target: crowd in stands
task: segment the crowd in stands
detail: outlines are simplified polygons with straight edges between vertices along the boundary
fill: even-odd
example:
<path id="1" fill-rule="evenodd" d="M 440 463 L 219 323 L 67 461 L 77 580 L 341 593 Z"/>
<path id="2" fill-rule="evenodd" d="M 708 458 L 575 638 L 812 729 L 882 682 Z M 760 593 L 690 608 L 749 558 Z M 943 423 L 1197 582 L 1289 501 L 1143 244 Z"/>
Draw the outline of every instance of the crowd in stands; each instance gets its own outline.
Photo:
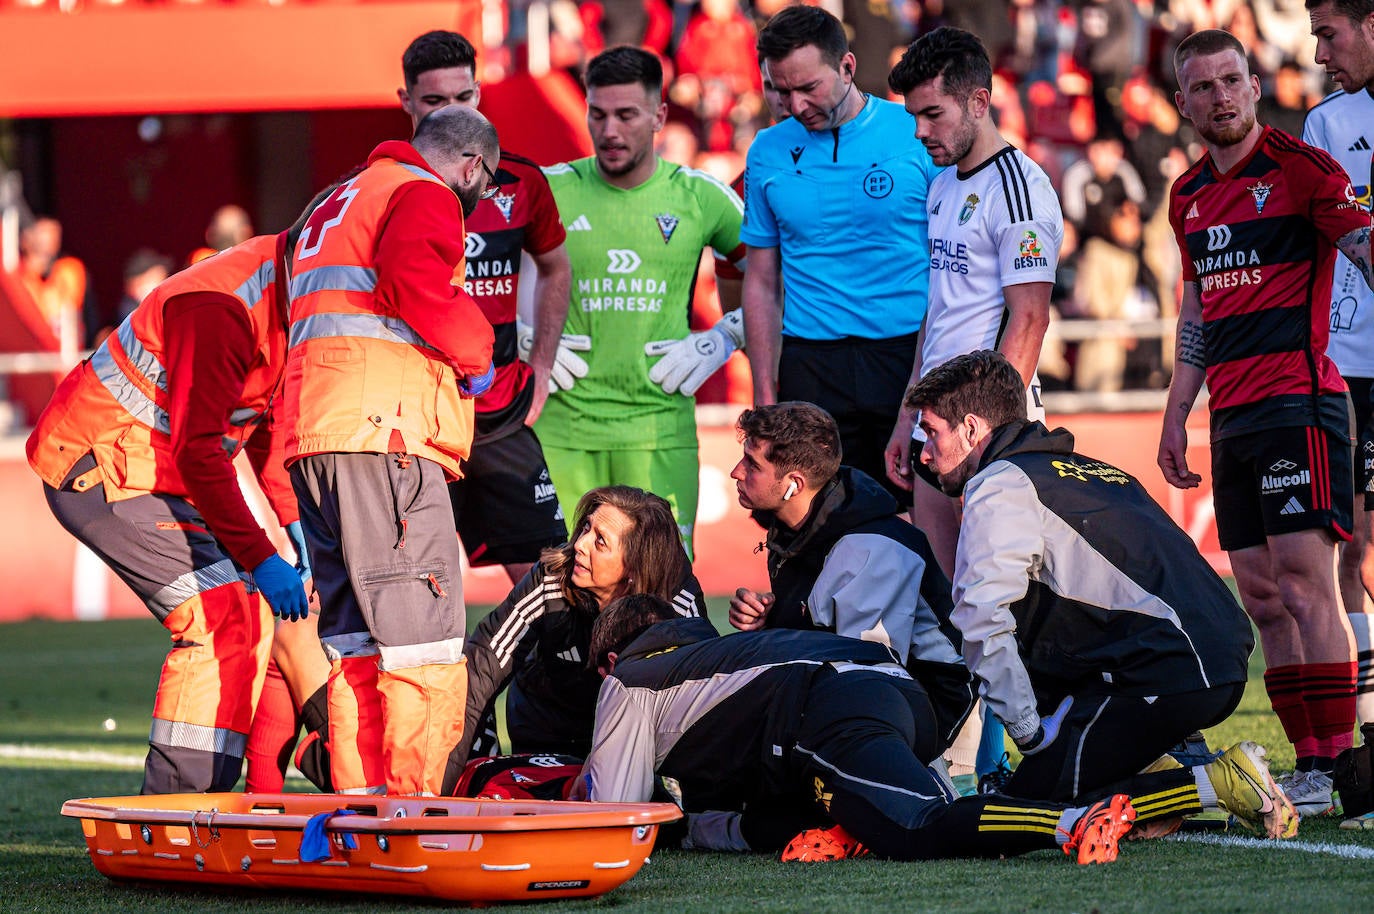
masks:
<path id="1" fill-rule="evenodd" d="M 1056 327 L 1081 319 L 1139 322 L 1107 326 L 1099 333 L 1049 333 L 1040 370 L 1046 389 L 1103 392 L 1167 387 L 1172 356 L 1172 329 L 1157 319 L 1175 316 L 1180 269 L 1164 206 L 1171 181 L 1200 153 L 1191 129 L 1175 111 L 1170 54 L 1180 37 L 1200 28 L 1225 27 L 1253 50 L 1250 64 L 1263 83 L 1260 120 L 1299 136 L 1306 111 L 1330 89 L 1312 59 L 1308 20 L 1301 0 L 987 0 L 973 4 L 943 0 L 818 0 L 846 23 L 857 59 L 856 84 L 869 93 L 890 97 L 885 74 L 908 42 L 942 24 L 963 27 L 983 37 L 996 67 L 994 103 L 999 130 L 1046 169 L 1060 194 L 1067 227 L 1055 297 Z M 704 169 L 728 182 L 740 175 L 752 137 L 770 123 L 754 47 L 758 27 L 790 0 L 589 0 L 551 0 L 549 8 L 551 65 L 576 74 L 593 55 L 616 44 L 637 44 L 659 53 L 667 66 L 670 116 L 657 150 L 666 159 Z M 84 271 L 72 289 L 73 258 L 55 249 L 26 255 L 20 273 L 58 336 L 63 313 L 72 315 L 65 330 L 84 346 L 95 344 L 127 308 L 96 307 Z M 506 47 L 491 57 L 519 60 L 530 0 L 510 0 Z M 62 235 L 56 219 L 30 220 L 25 246 L 46 250 Z M 733 382 L 714 382 L 702 398 L 747 402 L 750 397 L 742 368 Z M 125 270 L 126 291 L 148 265 L 160 266 L 161 255 L 140 250 Z M 3 0 L 7 7 L 70 11 L 80 4 L 50 0 Z M 710 326 L 713 297 L 704 295 L 694 324 Z M 133 4 L 139 0 L 86 0 L 86 6 Z"/>

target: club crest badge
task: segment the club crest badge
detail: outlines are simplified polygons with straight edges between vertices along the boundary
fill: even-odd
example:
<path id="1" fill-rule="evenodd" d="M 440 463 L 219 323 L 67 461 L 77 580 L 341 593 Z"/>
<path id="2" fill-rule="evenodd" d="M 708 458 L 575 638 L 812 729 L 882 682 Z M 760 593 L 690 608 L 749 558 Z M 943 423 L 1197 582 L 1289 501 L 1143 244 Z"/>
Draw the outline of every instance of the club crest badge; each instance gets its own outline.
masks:
<path id="1" fill-rule="evenodd" d="M 509 224 L 511 220 L 515 196 L 513 193 L 508 195 L 499 193 L 491 198 L 507 223 Z"/>
<path id="2" fill-rule="evenodd" d="M 1272 189 L 1272 185 L 1263 182 L 1259 182 L 1249 188 L 1255 203 L 1257 214 L 1261 214 Z"/>
<path id="3" fill-rule="evenodd" d="M 674 232 L 680 221 L 678 217 L 666 213 L 655 216 L 655 220 L 659 228 L 665 244 L 669 242 Z"/>
<path id="4" fill-rule="evenodd" d="M 958 214 L 958 224 L 962 226 L 968 222 L 974 214 L 977 207 L 981 201 L 977 195 L 971 193 L 965 200 Z"/>

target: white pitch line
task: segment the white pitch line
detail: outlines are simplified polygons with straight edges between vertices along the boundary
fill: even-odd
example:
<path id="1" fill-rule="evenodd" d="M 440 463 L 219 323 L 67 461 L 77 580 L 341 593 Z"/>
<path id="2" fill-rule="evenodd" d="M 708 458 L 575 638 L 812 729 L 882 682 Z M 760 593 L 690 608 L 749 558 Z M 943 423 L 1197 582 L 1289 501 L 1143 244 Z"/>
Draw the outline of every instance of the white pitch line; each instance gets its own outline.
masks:
<path id="1" fill-rule="evenodd" d="M 0 744 L 0 759 L 97 764 L 111 766 L 122 769 L 142 769 L 146 759 L 142 756 L 124 755 L 96 750 L 68 750 L 30 745 Z M 288 765 L 287 777 L 306 780 L 294 765 Z"/>
<path id="2" fill-rule="evenodd" d="M 24 760 L 72 762 L 111 765 L 123 768 L 142 768 L 145 758 L 95 750 L 67 750 L 28 745 L 0 744 L 0 758 Z"/>
<path id="3" fill-rule="evenodd" d="M 1198 834 L 1178 834 L 1171 836 L 1168 840 L 1184 843 L 1196 843 L 1259 850 L 1271 850 L 1294 851 L 1335 856 L 1350 859 L 1374 859 L 1374 848 L 1364 846 L 1289 840 L 1267 840 L 1242 836 Z"/>

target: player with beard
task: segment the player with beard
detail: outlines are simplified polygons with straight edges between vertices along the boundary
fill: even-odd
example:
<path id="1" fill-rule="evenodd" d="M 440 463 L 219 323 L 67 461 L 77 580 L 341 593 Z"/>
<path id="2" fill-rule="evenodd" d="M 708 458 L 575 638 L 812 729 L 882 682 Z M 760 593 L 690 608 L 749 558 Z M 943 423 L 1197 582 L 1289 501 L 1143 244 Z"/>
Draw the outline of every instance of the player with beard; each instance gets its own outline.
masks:
<path id="1" fill-rule="evenodd" d="M 422 119 L 411 144 L 389 141 L 375 148 L 365 168 L 317 205 L 300 236 L 290 283 L 289 346 L 283 396 L 287 430 L 286 457 L 320 597 L 319 634 L 331 664 L 328 686 L 331 770 L 334 789 L 347 793 L 438 794 L 450 750 L 461 738 L 467 687 L 463 650 L 466 625 L 458 542 L 446 482 L 459 476 L 474 436 L 473 398 L 489 388 L 494 374 L 492 326 L 454 278 L 464 263 L 463 217 L 473 212 L 500 161 L 496 131 L 481 114 L 463 106 L 448 106 Z"/>
<path id="2" fill-rule="evenodd" d="M 916 120 L 916 133 L 936 166 L 946 167 L 932 180 L 927 200 L 930 246 L 929 304 L 909 383 L 958 354 L 996 347 L 1016 366 L 1027 386 L 1027 408 L 1032 419 L 1044 418 L 1037 370 L 1063 234 L 1063 220 L 1059 200 L 1044 170 L 1004 138 L 997 129 L 991 107 L 992 66 L 982 42 L 970 32 L 948 27 L 933 31 L 911 45 L 888 77 L 891 89 L 904 95 L 906 109 Z M 901 409 L 884 455 L 888 479 L 912 493 L 911 521 L 926 533 L 944 572 L 951 575 L 959 526 L 959 500 L 943 494 L 919 462 L 922 434 L 915 415 Z M 994 717 L 985 714 L 982 748 L 975 761 L 967 743 L 980 741 L 973 732 L 960 737 L 950 757 L 955 777 L 970 778 L 962 767 L 972 764 L 980 776 L 994 772 L 1004 754 L 1004 736 Z"/>
<path id="3" fill-rule="evenodd" d="M 570 517 L 582 493 L 605 485 L 628 485 L 652 491 L 669 500 L 690 555 L 698 494 L 698 463 L 694 392 L 745 342 L 741 313 L 729 310 L 713 328 L 693 333 L 688 325 L 691 294 L 703 247 L 741 266 L 745 250 L 739 239 L 743 204 L 730 188 L 706 173 L 664 161 L 655 154 L 652 144 L 668 113 L 662 98 L 663 68 L 655 55 L 636 48 L 616 47 L 597 55 L 586 68 L 587 120 L 596 155 L 544 169 L 565 225 L 573 275 L 571 301 L 565 331 L 589 337 L 588 372 L 573 388 L 552 393 L 536 426 L 564 512 Z M 722 278 L 722 301 L 739 297 Z"/>
<path id="4" fill-rule="evenodd" d="M 1000 792 L 1017 797 L 1077 803 L 1107 793 L 1129 793 L 1149 836 L 1165 832 L 1206 808 L 1221 806 L 1269 837 L 1292 837 L 1299 823 L 1268 771 L 1264 747 L 1245 740 L 1201 765 L 1163 767 L 1152 764 L 1191 733 L 1224 721 L 1242 700 L 1253 642 L 1248 621 L 1226 586 L 1187 536 L 1135 479 L 1114 466 L 1075 452 L 1073 435 L 1027 419 L 1024 380 L 1004 355 L 981 350 L 954 357 L 926 374 L 907 394 L 905 406 L 918 411 L 926 437 L 920 457 L 948 495 L 965 497 L 953 588 L 952 620 L 962 634 L 963 658 L 980 681 L 982 700 L 1004 721 L 1023 758 Z"/>
<path id="5" fill-rule="evenodd" d="M 1206 30 L 1187 37 L 1176 50 L 1177 107 L 1194 125 L 1205 145 L 1205 155 L 1174 183 L 1169 212 L 1182 257 L 1184 290 L 1178 322 L 1177 353 L 1157 459 L 1167 481 L 1178 488 L 1197 488 L 1202 478 L 1187 467 L 1185 422 L 1204 381 L 1209 389 L 1214 503 L 1220 544 L 1228 553 L 1243 605 L 1259 631 L 1266 664 L 1265 689 L 1295 751 L 1299 771 L 1329 772 L 1339 751 L 1351 745 L 1355 711 L 1355 672 L 1351 633 L 1336 593 L 1332 570 L 1337 540 L 1350 540 L 1353 503 L 1350 400 L 1337 368 L 1326 354 L 1332 273 L 1339 248 L 1370 282 L 1370 214 L 1358 204 L 1346 172 L 1326 153 L 1255 121 L 1260 80 L 1248 71 L 1244 46 L 1226 31 Z M 1326 790 L 1304 791 L 1298 812 L 1317 815 L 1331 809 L 1330 780 L 1322 775 Z"/>

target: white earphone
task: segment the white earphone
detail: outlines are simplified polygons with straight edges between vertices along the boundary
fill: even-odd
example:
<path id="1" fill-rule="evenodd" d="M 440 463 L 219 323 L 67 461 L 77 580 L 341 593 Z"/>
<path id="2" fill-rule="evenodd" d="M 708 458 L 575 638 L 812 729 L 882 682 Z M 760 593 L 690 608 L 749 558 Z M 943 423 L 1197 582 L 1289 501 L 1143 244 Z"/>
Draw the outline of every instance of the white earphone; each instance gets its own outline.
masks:
<path id="1" fill-rule="evenodd" d="M 789 485 L 782 497 L 784 501 L 790 500 L 798 491 L 798 485 L 794 479 Z"/>

